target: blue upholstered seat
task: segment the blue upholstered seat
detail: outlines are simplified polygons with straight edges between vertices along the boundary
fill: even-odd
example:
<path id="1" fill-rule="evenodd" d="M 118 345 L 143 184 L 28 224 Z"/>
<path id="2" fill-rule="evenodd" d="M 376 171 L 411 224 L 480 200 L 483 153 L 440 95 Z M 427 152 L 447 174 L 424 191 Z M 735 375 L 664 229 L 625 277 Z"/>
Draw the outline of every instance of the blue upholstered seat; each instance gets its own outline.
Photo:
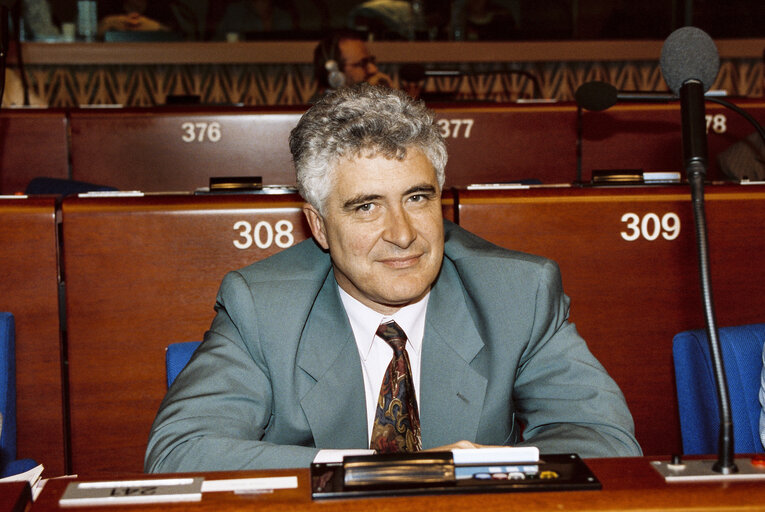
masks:
<path id="1" fill-rule="evenodd" d="M 169 388 L 177 376 L 189 361 L 194 352 L 201 342 L 195 341 L 189 342 L 180 342 L 171 344 L 167 347 L 166 354 L 166 369 L 167 387 Z"/>
<path id="2" fill-rule="evenodd" d="M 673 342 L 673 352 L 683 449 L 685 454 L 710 454 L 717 453 L 719 422 L 718 404 L 708 341 L 704 330 L 684 331 L 675 336 Z M 760 453 L 764 451 L 759 434 L 759 421 L 761 410 L 758 395 L 761 383 L 763 342 L 765 342 L 765 323 L 719 328 L 719 335 L 731 404 L 731 411 L 734 427 L 734 453 Z"/>
<path id="3" fill-rule="evenodd" d="M 13 314 L 6 312 L 0 312 L 0 414 L 2 414 L 2 421 L 0 435 L 0 477 L 8 476 L 26 471 L 36 466 L 36 462 L 31 459 L 16 459 L 17 453 L 16 437 L 17 431 L 16 411 L 15 352 L 15 324 Z"/>

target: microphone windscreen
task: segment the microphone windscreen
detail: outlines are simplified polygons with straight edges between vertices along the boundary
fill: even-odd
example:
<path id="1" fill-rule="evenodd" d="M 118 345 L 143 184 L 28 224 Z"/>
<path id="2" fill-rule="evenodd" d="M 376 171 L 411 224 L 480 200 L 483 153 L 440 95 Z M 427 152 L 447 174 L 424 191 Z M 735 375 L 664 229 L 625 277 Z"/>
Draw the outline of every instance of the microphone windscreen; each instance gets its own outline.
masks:
<path id="1" fill-rule="evenodd" d="M 399 71 L 399 77 L 402 81 L 409 82 L 418 82 L 424 79 L 426 75 L 425 69 L 423 65 L 416 63 L 408 63 L 400 66 Z"/>
<path id="2" fill-rule="evenodd" d="M 687 26 L 676 30 L 665 40 L 662 48 L 660 60 L 660 67 L 666 83 L 671 90 L 679 95 L 680 89 L 685 82 L 695 79 L 702 83 L 704 92 L 708 91 L 716 79 L 719 69 L 719 56 L 716 45 L 708 34 L 699 28 Z"/>
<path id="3" fill-rule="evenodd" d="M 607 83 L 599 81 L 592 81 L 583 84 L 575 91 L 575 100 L 578 106 L 591 111 L 600 111 L 608 109 L 617 102 L 617 89 L 613 86 Z"/>

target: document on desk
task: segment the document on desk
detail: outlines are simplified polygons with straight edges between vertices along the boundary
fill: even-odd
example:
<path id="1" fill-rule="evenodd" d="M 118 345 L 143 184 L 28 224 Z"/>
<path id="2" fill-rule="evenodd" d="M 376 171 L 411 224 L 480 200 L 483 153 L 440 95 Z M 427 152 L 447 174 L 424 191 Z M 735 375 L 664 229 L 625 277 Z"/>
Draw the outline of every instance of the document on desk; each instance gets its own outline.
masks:
<path id="1" fill-rule="evenodd" d="M 130 504 L 172 502 L 190 502 L 201 501 L 203 477 L 190 477 L 184 478 L 149 479 L 137 480 L 85 482 L 71 482 L 58 502 L 61 507 L 121 504 Z"/>

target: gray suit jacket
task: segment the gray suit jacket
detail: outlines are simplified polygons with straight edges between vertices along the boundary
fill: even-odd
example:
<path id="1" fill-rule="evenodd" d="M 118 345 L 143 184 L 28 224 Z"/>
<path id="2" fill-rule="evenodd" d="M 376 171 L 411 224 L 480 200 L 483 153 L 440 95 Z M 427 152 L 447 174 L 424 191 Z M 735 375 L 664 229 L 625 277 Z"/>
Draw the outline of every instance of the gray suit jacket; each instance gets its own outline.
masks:
<path id="1" fill-rule="evenodd" d="M 146 471 L 161 472 L 308 466 L 320 448 L 368 448 L 368 438 L 361 364 L 352 331 L 340 299 L 329 258 L 311 239 L 265 260 L 228 275 L 223 279 L 216 306 L 217 314 L 199 349 L 168 391 L 151 430 L 145 465 Z M 429 298 L 421 360 L 420 409 L 423 448 L 432 448 L 464 439 L 484 444 L 535 445 L 544 453 L 578 453 L 584 457 L 638 455 L 641 451 L 633 435 L 633 422 L 621 392 L 567 320 L 569 306 L 556 264 L 546 259 L 501 249 L 446 221 L 445 261 Z"/>

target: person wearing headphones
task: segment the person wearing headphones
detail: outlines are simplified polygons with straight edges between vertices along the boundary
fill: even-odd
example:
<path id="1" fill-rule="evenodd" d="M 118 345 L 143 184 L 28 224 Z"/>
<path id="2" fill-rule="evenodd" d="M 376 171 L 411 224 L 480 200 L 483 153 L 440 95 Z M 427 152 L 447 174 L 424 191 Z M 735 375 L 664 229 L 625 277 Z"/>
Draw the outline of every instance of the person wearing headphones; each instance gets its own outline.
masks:
<path id="1" fill-rule="evenodd" d="M 373 85 L 381 85 L 393 87 L 393 82 L 390 77 L 378 68 L 375 57 L 370 53 L 361 35 L 357 32 L 347 30 L 336 32 L 321 40 L 314 51 L 314 74 L 318 83 L 316 95 L 312 98 L 311 103 L 327 91 L 336 89 L 362 82 L 367 82 Z"/>

